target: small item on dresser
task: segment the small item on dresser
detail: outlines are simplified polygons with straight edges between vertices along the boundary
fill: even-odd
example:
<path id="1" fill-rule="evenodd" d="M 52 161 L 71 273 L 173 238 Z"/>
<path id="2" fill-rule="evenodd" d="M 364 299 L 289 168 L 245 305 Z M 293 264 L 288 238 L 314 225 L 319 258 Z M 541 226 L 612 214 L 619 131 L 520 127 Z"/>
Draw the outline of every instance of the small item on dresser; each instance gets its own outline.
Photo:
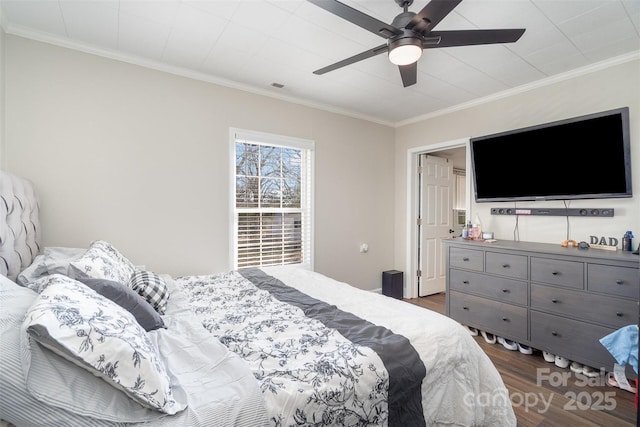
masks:
<path id="1" fill-rule="evenodd" d="M 480 220 L 478 215 L 476 214 L 475 218 L 475 222 L 473 225 L 473 239 L 477 240 L 481 239 L 482 235 L 482 230 Z"/>
<path id="2" fill-rule="evenodd" d="M 466 239 L 472 239 L 473 237 L 473 227 L 471 222 L 470 219 L 467 223 L 466 227 L 465 225 L 466 233 Z"/>
<path id="3" fill-rule="evenodd" d="M 559 244 L 563 247 L 578 247 L 578 242 L 574 241 L 576 240 L 567 239 Z"/>
<path id="4" fill-rule="evenodd" d="M 493 232 L 483 231 L 482 234 L 482 239 L 487 240 L 491 240 L 494 238 L 494 234 Z"/>
<path id="5" fill-rule="evenodd" d="M 617 247 L 613 246 L 598 244 L 590 244 L 590 248 L 607 250 L 612 251 L 616 251 L 617 249 Z"/>
<path id="6" fill-rule="evenodd" d="M 622 250 L 631 252 L 633 247 L 632 242 L 632 238 L 634 237 L 632 231 L 627 231 L 623 237 L 622 240 Z"/>

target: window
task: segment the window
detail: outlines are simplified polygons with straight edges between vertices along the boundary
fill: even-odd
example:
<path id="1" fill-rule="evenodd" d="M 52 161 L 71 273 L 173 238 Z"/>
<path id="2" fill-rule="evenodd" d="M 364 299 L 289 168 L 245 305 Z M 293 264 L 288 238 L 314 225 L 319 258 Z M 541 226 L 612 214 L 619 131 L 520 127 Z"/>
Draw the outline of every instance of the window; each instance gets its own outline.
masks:
<path id="1" fill-rule="evenodd" d="M 313 142 L 274 135 L 238 130 L 232 130 L 232 136 L 234 159 L 234 205 L 233 248 L 234 268 L 291 264 L 301 264 L 312 269 L 312 188 Z"/>

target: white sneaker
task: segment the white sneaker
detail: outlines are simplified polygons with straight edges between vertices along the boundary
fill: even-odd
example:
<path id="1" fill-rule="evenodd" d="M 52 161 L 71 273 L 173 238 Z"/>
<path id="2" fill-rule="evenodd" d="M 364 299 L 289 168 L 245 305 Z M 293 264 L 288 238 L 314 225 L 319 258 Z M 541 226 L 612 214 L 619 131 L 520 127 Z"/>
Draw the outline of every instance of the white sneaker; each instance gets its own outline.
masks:
<path id="1" fill-rule="evenodd" d="M 526 345 L 518 343 L 516 343 L 519 351 L 524 354 L 529 355 L 533 354 L 533 348 L 530 347 Z"/>
<path id="2" fill-rule="evenodd" d="M 570 361 L 567 359 L 563 357 L 559 356 L 555 356 L 555 360 L 554 361 L 555 365 L 561 368 L 565 368 L 569 367 Z"/>
<path id="3" fill-rule="evenodd" d="M 485 331 L 481 331 L 481 334 L 487 343 L 491 344 L 495 344 L 496 343 L 496 339 L 495 335 L 492 334 Z"/>
<path id="4" fill-rule="evenodd" d="M 590 378 L 595 378 L 600 376 L 601 374 L 600 370 L 595 370 L 597 369 L 585 365 L 583 368 L 583 374 Z"/>
<path id="5" fill-rule="evenodd" d="M 478 334 L 478 330 L 474 328 L 467 325 L 463 325 L 468 331 L 469 332 L 471 336 L 477 336 Z"/>
<path id="6" fill-rule="evenodd" d="M 550 363 L 554 363 L 555 361 L 555 355 L 545 351 L 543 351 L 543 356 L 545 361 Z"/>
<path id="7" fill-rule="evenodd" d="M 581 364 L 577 362 L 573 361 L 570 365 L 570 370 L 575 373 L 578 373 L 583 374 L 584 372 L 584 366 Z"/>
<path id="8" fill-rule="evenodd" d="M 502 337 L 497 337 L 497 341 L 509 350 L 518 350 L 518 348 L 517 344 L 513 341 L 506 339 Z"/>

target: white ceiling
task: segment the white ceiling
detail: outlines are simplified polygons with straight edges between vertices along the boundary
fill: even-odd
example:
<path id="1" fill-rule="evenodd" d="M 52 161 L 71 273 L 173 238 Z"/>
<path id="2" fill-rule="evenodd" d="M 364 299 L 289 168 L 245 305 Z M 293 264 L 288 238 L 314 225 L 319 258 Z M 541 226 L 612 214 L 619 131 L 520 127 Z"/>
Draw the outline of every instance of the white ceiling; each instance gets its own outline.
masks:
<path id="1" fill-rule="evenodd" d="M 399 124 L 440 111 L 494 96 L 556 76 L 635 58 L 640 51 L 640 0 L 465 0 L 436 26 L 436 30 L 491 28 L 525 28 L 526 32 L 518 42 L 510 44 L 428 49 L 419 61 L 417 84 L 404 89 L 397 67 L 391 64 L 385 54 L 318 76 L 313 71 L 384 43 L 383 39 L 304 0 L 0 0 L 0 17 L 6 32 L 188 76 L 390 124 Z M 386 23 L 402 11 L 393 0 L 343 0 L 347 4 Z M 417 0 L 409 9 L 416 12 L 427 4 L 427 0 Z M 284 88 L 271 87 L 272 82 L 283 84 Z"/>

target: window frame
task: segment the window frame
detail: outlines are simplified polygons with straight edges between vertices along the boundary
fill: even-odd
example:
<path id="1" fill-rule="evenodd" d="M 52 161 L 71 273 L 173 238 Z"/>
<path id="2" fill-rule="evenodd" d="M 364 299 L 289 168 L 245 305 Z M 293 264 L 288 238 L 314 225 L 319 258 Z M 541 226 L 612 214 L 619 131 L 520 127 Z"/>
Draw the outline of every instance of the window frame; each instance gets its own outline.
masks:
<path id="1" fill-rule="evenodd" d="M 314 195 L 315 177 L 314 173 L 315 153 L 315 142 L 311 140 L 236 128 L 230 128 L 229 135 L 229 159 L 230 173 L 229 196 L 230 227 L 229 250 L 230 256 L 229 263 L 232 270 L 238 269 L 237 255 L 238 243 L 238 212 L 246 212 L 246 208 L 236 208 L 236 141 L 242 140 L 260 145 L 274 146 L 298 149 L 306 151 L 308 158 L 306 162 L 306 170 L 302 175 L 301 209 L 303 213 L 303 217 L 307 217 L 308 224 L 303 228 L 303 242 L 306 241 L 306 249 L 303 253 L 303 262 L 299 264 L 285 264 L 294 265 L 313 270 L 314 262 Z M 291 208 L 275 208 L 284 212 Z M 264 211 L 273 211 L 274 208 L 265 208 Z M 309 182 L 304 183 L 305 179 Z"/>

